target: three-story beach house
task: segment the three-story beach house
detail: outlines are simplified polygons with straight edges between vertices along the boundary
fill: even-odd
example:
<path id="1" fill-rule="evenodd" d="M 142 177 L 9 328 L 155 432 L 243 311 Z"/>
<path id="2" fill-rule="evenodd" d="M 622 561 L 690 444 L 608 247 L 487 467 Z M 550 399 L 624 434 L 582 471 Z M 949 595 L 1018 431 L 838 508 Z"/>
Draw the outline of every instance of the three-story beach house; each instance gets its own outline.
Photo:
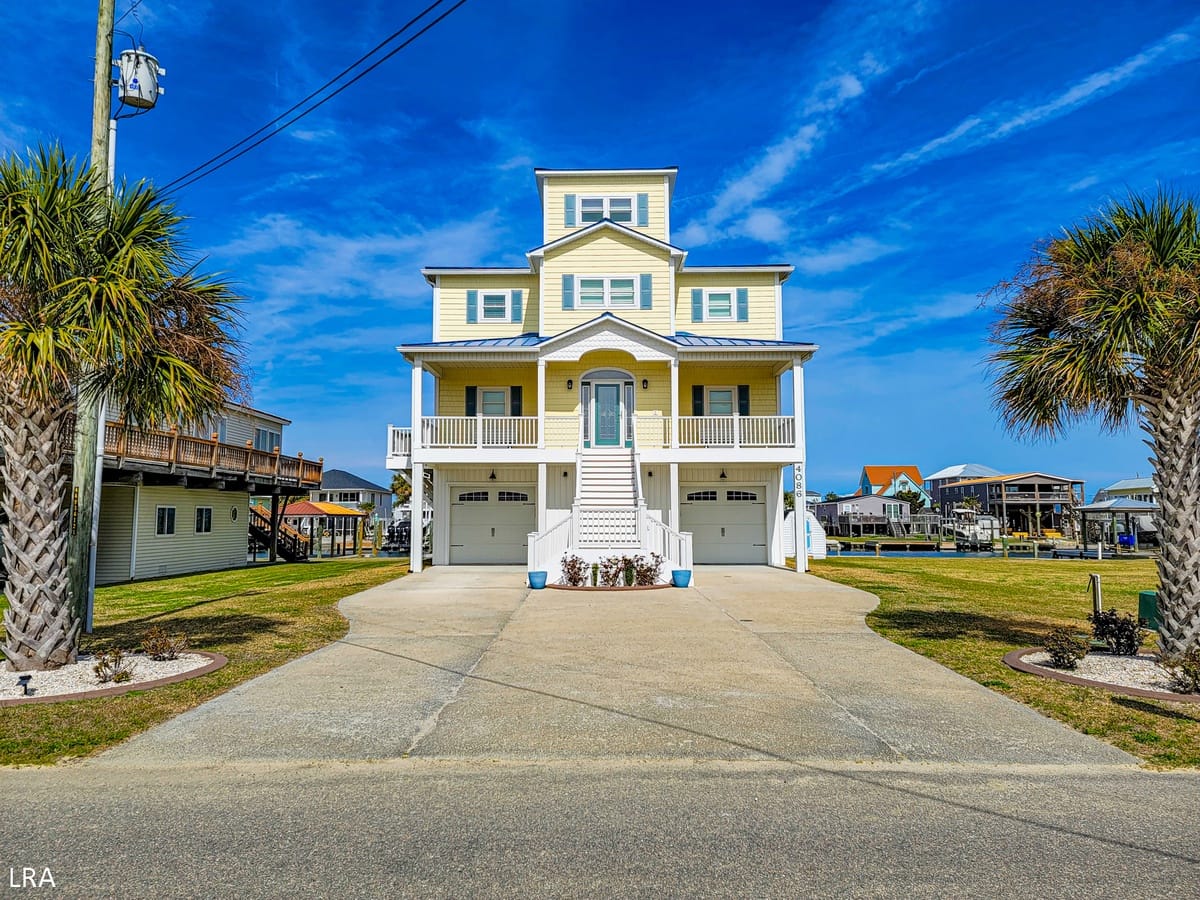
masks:
<path id="1" fill-rule="evenodd" d="M 708 563 L 784 564 L 785 470 L 794 465 L 796 492 L 804 496 L 804 366 L 817 346 L 783 339 L 783 286 L 794 268 L 784 264 L 689 266 L 686 251 L 671 242 L 670 215 L 676 168 L 621 170 L 535 170 L 544 224 L 541 243 L 526 253 L 527 266 L 498 268 L 428 267 L 422 271 L 432 289 L 433 341 L 398 348 L 412 367 L 411 427 L 389 426 L 387 467 L 409 472 L 418 509 L 425 491 L 433 491 L 432 563 L 525 563 L 556 578 L 565 553 L 590 558 L 658 552 L 672 568 Z"/>

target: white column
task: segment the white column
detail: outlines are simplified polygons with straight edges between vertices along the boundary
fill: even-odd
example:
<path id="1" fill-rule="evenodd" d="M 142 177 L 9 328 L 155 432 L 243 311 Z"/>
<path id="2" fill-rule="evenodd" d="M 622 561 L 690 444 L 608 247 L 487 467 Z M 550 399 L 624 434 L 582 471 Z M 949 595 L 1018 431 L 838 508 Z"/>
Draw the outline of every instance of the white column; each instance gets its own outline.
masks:
<path id="1" fill-rule="evenodd" d="M 796 557 L 796 572 L 805 572 L 809 569 L 805 536 L 807 509 L 805 498 L 806 488 L 806 466 L 804 388 L 803 360 L 793 360 L 793 399 L 795 442 L 797 456 L 794 468 Z"/>
<path id="2" fill-rule="evenodd" d="M 415 458 L 417 450 L 422 446 L 422 431 L 421 422 L 422 414 L 423 364 L 421 360 L 417 358 L 412 365 L 411 400 L 411 429 L 412 433 L 411 444 L 412 453 Z"/>
<path id="3" fill-rule="evenodd" d="M 537 364 L 537 409 L 538 449 L 545 449 L 546 389 L 546 359 L 538 359 Z M 539 488 L 539 508 L 544 515 L 545 504 L 541 497 L 541 488 Z M 545 530 L 541 525 L 538 530 Z M 544 470 L 541 475 L 544 477 Z"/>
<path id="4" fill-rule="evenodd" d="M 670 414 L 671 418 L 670 429 L 670 445 L 673 449 L 678 447 L 679 391 L 679 383 L 678 360 L 673 358 L 670 362 Z M 677 530 L 677 525 L 673 522 L 672 526 Z"/>
<path id="5" fill-rule="evenodd" d="M 670 527 L 676 531 L 680 531 L 680 497 L 679 474 L 679 464 L 674 462 L 669 464 L 670 513 Z"/>
<path id="6" fill-rule="evenodd" d="M 410 573 L 421 573 L 423 566 L 424 525 L 423 519 L 424 493 L 424 464 L 414 462 L 412 466 L 412 491 L 410 501 L 411 512 L 410 521 Z"/>
<path id="7" fill-rule="evenodd" d="M 537 529 L 539 533 L 545 531 L 547 527 L 547 463 L 538 463 L 537 470 L 537 486 L 536 490 L 537 518 Z"/>

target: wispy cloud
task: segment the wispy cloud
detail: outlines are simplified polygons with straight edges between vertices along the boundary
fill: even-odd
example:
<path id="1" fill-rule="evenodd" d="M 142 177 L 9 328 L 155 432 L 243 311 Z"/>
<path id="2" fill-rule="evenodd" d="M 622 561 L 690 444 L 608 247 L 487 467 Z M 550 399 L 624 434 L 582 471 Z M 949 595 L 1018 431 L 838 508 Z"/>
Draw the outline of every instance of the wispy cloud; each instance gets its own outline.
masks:
<path id="1" fill-rule="evenodd" d="M 884 257 L 900 251 L 902 247 L 884 242 L 866 235 L 859 235 L 837 241 L 821 248 L 812 248 L 801 251 L 797 256 L 796 267 L 802 273 L 812 275 L 824 275 L 843 271 Z"/>

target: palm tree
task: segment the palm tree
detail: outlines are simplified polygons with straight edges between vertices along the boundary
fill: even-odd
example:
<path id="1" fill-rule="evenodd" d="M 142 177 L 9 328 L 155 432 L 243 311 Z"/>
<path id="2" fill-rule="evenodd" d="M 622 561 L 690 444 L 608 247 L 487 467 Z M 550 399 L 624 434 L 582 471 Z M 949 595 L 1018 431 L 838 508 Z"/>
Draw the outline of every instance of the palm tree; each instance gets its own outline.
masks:
<path id="1" fill-rule="evenodd" d="M 392 476 L 391 485 L 391 490 L 396 499 L 398 504 L 402 505 L 408 502 L 411 496 L 412 490 L 410 482 L 406 479 L 402 473 L 397 472 Z"/>
<path id="2" fill-rule="evenodd" d="M 64 464 L 76 391 L 109 396 L 133 424 L 199 423 L 241 386 L 237 344 L 229 332 L 236 323 L 236 297 L 227 284 L 186 267 L 179 232 L 182 219 L 150 186 L 138 185 L 110 197 L 94 188 L 87 171 L 57 148 L 0 160 L 0 383 L 6 399 L 0 414 L 4 485 L 1 506 L 9 521 L 1 528 L 7 573 L 4 655 L 16 670 L 53 668 L 76 659 L 80 621 L 68 595 L 66 575 L 68 469 Z"/>
<path id="3" fill-rule="evenodd" d="M 1081 420 L 1095 418 L 1110 432 L 1136 422 L 1146 435 L 1161 505 L 1162 552 L 1159 561 L 1160 646 L 1166 654 L 1179 654 L 1196 645 L 1200 634 L 1200 359 L 1200 233 L 1196 200 L 1160 193 L 1151 199 L 1134 196 L 1107 207 L 1039 247 L 1013 280 L 998 285 L 1001 316 L 992 334 L 996 403 L 1009 429 L 1021 435 L 1056 437 Z"/>

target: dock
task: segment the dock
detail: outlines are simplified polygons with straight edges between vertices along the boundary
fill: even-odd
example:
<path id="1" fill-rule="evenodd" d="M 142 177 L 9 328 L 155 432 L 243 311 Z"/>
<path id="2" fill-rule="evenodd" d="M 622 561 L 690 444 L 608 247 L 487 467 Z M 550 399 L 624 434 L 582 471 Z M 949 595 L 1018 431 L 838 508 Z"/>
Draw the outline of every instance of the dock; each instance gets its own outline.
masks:
<path id="1" fill-rule="evenodd" d="M 929 541 L 910 541 L 891 540 L 887 541 L 865 541 L 862 546 L 867 550 L 883 552 L 888 551 L 937 551 L 941 549 L 939 542 Z"/>

